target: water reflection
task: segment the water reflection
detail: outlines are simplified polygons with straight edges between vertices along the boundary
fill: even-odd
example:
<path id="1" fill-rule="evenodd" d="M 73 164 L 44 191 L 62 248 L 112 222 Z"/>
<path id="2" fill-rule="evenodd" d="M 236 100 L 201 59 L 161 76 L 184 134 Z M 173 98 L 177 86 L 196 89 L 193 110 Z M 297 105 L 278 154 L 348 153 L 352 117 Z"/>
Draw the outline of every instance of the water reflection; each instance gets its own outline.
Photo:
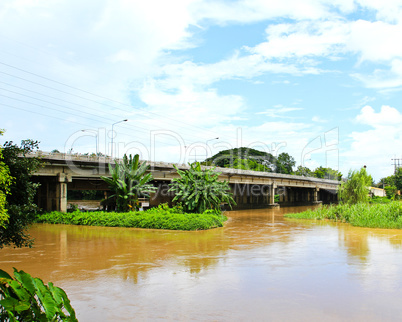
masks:
<path id="1" fill-rule="evenodd" d="M 61 286 L 66 289 L 82 321 L 105 321 L 141 319 L 216 320 L 237 320 L 294 319 L 301 320 L 322 319 L 332 320 L 347 319 L 392 319 L 402 313 L 395 299 L 401 298 L 402 254 L 402 232 L 397 230 L 383 230 L 352 227 L 346 224 L 323 221 L 290 220 L 283 217 L 284 212 L 302 211 L 303 207 L 268 210 L 236 211 L 228 213 L 230 218 L 225 227 L 207 231 L 187 232 L 57 225 L 35 225 L 30 232 L 36 239 L 34 249 L 17 249 L 7 248 L 0 250 L 0 260 L 1 268 L 11 272 L 13 266 Z"/>

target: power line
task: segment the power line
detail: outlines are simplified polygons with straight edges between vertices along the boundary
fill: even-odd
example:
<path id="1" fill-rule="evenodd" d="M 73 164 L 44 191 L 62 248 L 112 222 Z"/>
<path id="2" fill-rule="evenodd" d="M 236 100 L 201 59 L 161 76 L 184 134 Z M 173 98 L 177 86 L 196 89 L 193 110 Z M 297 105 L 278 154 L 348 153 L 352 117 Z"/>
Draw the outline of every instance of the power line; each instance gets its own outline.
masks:
<path id="1" fill-rule="evenodd" d="M 7 89 L 0 87 L 1 90 L 5 91 L 38 101 L 45 103 L 51 104 L 53 106 L 58 106 L 64 109 L 68 109 L 68 112 L 63 111 L 53 107 L 52 108 L 22 100 L 17 99 L 9 96 L 0 94 L 2 96 L 10 99 L 17 100 L 24 103 L 35 105 L 41 107 L 46 108 L 68 114 L 73 114 L 71 110 L 75 111 L 79 113 L 102 119 L 107 121 L 102 123 L 110 125 L 110 118 L 108 118 L 91 113 L 76 109 L 72 107 L 66 106 L 45 100 L 18 92 Z M 33 93 L 53 99 L 57 100 L 82 107 L 91 110 L 98 112 L 96 109 L 88 107 L 84 105 L 73 102 L 68 101 L 44 94 L 22 88 L 17 86 L 11 85 L 11 86 Z M 134 130 L 140 132 L 148 133 L 151 129 L 142 127 L 137 124 L 136 126 L 132 126 L 128 125 L 122 127 L 130 130 Z M 186 137 L 193 137 L 197 139 L 201 139 L 200 138 L 191 134 L 185 133 Z M 91 119 L 87 117 L 87 119 L 97 122 L 102 122 L 102 121 Z M 0 83 L 4 83 L 8 85 L 8 83 L 2 82 L 0 80 Z M 120 115 L 114 114 L 116 116 L 120 117 Z M 141 132 L 139 129 L 145 130 Z"/>
<path id="2" fill-rule="evenodd" d="M 19 79 L 27 82 L 59 92 L 75 97 L 92 102 L 98 104 L 116 109 L 123 111 L 125 113 L 129 112 L 128 111 L 118 108 L 109 104 L 107 104 L 78 95 L 68 92 L 49 86 L 36 82 L 29 80 L 25 78 L 21 77 L 15 75 L 0 71 L 0 73 Z M 8 85 L 32 92 L 38 94 L 38 95 L 47 96 L 47 95 L 37 92 L 30 90 L 24 89 L 20 87 L 4 82 L 1 82 Z M 190 136 L 195 137 L 199 140 L 201 138 L 192 134 L 186 134 L 186 137 Z M 144 115 L 143 111 L 135 110 L 140 112 L 143 116 L 148 118 L 152 120 L 149 116 L 145 115 Z M 78 104 L 73 102 L 65 101 L 67 100 L 61 100 L 67 102 L 68 102 L 72 104 L 83 106 L 82 104 Z M 161 117 L 160 115 L 153 113 L 154 114 Z M 201 139 L 202 142 L 205 139 Z M 53 98 L 55 97 L 49 96 Z M 23 95 L 25 94 L 20 94 Z M 96 109 L 91 109 L 94 110 Z"/>
<path id="3" fill-rule="evenodd" d="M 8 107 L 14 109 L 20 110 L 34 114 L 44 116 L 46 117 L 60 120 L 64 122 L 74 123 L 82 126 L 86 127 L 89 125 L 69 119 L 67 119 L 51 115 L 42 113 L 35 111 L 30 110 L 19 107 L 14 106 L 7 104 L 1 103 L 0 106 Z M 177 147 L 178 145 L 169 144 L 165 142 L 159 141 L 158 142 L 158 143 L 168 147 Z M 124 134 L 129 135 L 128 133 L 119 131 L 119 132 Z"/>
<path id="4" fill-rule="evenodd" d="M 89 94 L 93 96 L 108 100 L 109 101 L 114 102 L 120 105 L 129 107 L 134 109 L 134 106 L 121 102 L 99 95 L 90 92 L 67 84 L 62 82 L 57 81 L 47 77 L 37 74 L 15 66 L 1 62 L 0 64 L 31 75 L 53 82 L 57 84 L 65 86 L 69 88 Z M 114 108 L 127 112 L 127 111 L 118 108 L 114 106 L 97 101 L 87 98 L 61 90 L 45 85 L 25 79 L 25 78 L 20 77 L 4 72 L 0 72 L 6 75 L 13 77 L 30 82 L 40 86 L 46 87 L 66 94 L 78 97 L 83 99 Z M 212 133 L 215 137 L 216 133 L 206 129 L 193 125 L 189 127 L 186 123 L 149 111 L 147 113 L 159 116 L 170 120 L 183 125 L 188 128 L 196 128 Z"/>
<path id="5" fill-rule="evenodd" d="M 402 165 L 402 159 L 400 158 L 396 158 L 394 159 L 390 159 L 395 162 L 393 163 L 394 167 L 394 174 L 396 174 L 398 167 L 399 169 Z"/>

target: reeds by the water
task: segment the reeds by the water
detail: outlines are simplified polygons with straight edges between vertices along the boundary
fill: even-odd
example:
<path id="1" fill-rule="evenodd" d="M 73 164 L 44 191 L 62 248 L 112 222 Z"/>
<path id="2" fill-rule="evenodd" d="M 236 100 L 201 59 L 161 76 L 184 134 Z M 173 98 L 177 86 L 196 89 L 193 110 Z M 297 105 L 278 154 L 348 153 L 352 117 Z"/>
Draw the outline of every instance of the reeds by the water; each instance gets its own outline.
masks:
<path id="1" fill-rule="evenodd" d="M 286 217 L 295 218 L 320 220 L 327 219 L 349 223 L 354 226 L 376 228 L 385 228 L 402 229 L 402 202 L 396 201 L 385 204 L 377 204 L 359 203 L 354 205 L 344 204 L 327 206 L 323 206 L 314 210 L 308 210 L 304 212 L 292 214 L 287 214 Z"/>

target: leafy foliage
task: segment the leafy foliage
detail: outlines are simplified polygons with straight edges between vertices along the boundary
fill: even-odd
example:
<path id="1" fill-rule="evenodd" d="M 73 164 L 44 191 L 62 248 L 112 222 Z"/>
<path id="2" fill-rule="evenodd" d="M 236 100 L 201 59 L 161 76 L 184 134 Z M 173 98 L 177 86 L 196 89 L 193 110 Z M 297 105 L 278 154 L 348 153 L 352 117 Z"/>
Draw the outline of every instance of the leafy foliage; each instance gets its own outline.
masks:
<path id="1" fill-rule="evenodd" d="M 220 210 L 220 204 L 224 202 L 230 206 L 235 203 L 232 196 L 228 182 L 225 181 L 221 182 L 217 180 L 220 173 L 215 172 L 213 168 L 205 169 L 201 169 L 201 165 L 197 162 L 196 164 L 191 164 L 189 169 L 184 171 L 179 169 L 175 166 L 175 168 L 180 176 L 180 179 L 173 179 L 169 191 L 174 191 L 175 195 L 173 202 L 178 201 L 182 202 L 184 210 L 187 212 L 191 212 L 202 213 L 208 209 Z"/>
<path id="2" fill-rule="evenodd" d="M 286 214 L 285 217 L 296 218 L 311 219 L 318 220 L 329 219 L 337 221 L 349 223 L 354 226 L 376 228 L 402 229 L 402 202 L 394 201 L 384 204 L 374 204 L 370 205 L 367 203 L 359 203 L 351 205 L 349 204 L 342 204 L 335 206 L 330 206 L 328 207 L 324 206 L 314 210 L 310 210 L 295 214 Z"/>
<path id="3" fill-rule="evenodd" d="M 6 197 L 8 193 L 9 195 L 10 190 L 10 186 L 12 182 L 12 178 L 8 167 L 4 162 L 0 161 L 0 223 L 0 227 L 5 228 L 5 223 L 7 222 L 9 217 L 7 212 L 6 203 Z M 0 160 L 2 159 L 2 150 L 0 146 Z M 0 129 L 0 135 L 2 135 L 4 131 Z"/>
<path id="4" fill-rule="evenodd" d="M 117 206 L 117 211 L 123 212 L 137 209 L 138 196 L 149 197 L 148 193 L 156 191 L 156 187 L 149 183 L 153 178 L 151 173 L 145 174 L 148 168 L 145 162 L 141 164 L 139 161 L 139 156 L 137 153 L 134 157 L 125 155 L 122 162 L 116 162 L 114 167 L 109 163 L 109 171 L 112 176 L 111 178 L 103 176 L 101 177 L 110 187 L 114 194 L 108 198 L 115 198 Z"/>
<path id="5" fill-rule="evenodd" d="M 281 153 L 276 157 L 269 153 L 260 151 L 253 149 L 242 147 L 243 148 L 238 148 L 221 151 L 213 156 L 205 160 L 202 164 L 205 165 L 215 165 L 221 167 L 266 172 L 273 172 L 287 174 L 293 174 L 303 176 L 314 177 L 318 178 L 336 180 L 340 181 L 342 178 L 342 173 L 328 167 L 327 168 L 320 166 L 313 171 L 306 167 L 299 166 L 296 171 L 292 171 L 296 163 L 293 157 L 286 153 Z"/>
<path id="6" fill-rule="evenodd" d="M 222 151 L 209 158 L 207 158 L 203 164 L 208 165 L 214 165 L 220 167 L 233 168 L 237 168 L 247 170 L 262 171 L 261 166 L 267 171 L 273 171 L 270 169 L 275 167 L 275 158 L 272 154 L 245 147 L 241 147 Z"/>
<path id="7" fill-rule="evenodd" d="M 396 186 L 392 185 L 387 185 L 389 186 L 385 186 L 384 188 L 386 195 L 388 198 L 394 200 L 397 195 L 398 190 Z"/>
<path id="8" fill-rule="evenodd" d="M 209 210 L 201 214 L 184 214 L 180 203 L 177 207 L 169 208 L 165 203 L 160 206 L 144 211 L 122 213 L 110 212 L 80 212 L 78 211 L 70 213 L 53 212 L 40 215 L 37 220 L 39 222 L 55 224 L 67 224 L 97 226 L 120 227 L 129 227 L 155 229 L 186 230 L 202 230 L 219 227 L 222 227 L 224 222 L 227 218 L 213 211 Z"/>
<path id="9" fill-rule="evenodd" d="M 14 278 L 4 271 L 0 269 L 0 321 L 78 321 L 75 316 L 75 313 L 65 292 L 60 288 L 55 286 L 50 282 L 46 286 L 40 278 L 32 278 L 31 275 L 23 271 L 19 271 L 14 268 Z"/>
<path id="10" fill-rule="evenodd" d="M 313 173 L 308 167 L 298 166 L 297 170 L 293 173 L 296 175 L 310 177 L 314 176 L 313 175 Z"/>
<path id="11" fill-rule="evenodd" d="M 394 185 L 396 186 L 397 190 L 402 190 L 402 168 L 397 168 L 395 173 L 393 177 L 394 177 Z"/>
<path id="12" fill-rule="evenodd" d="M 37 205 L 33 202 L 38 184 L 31 182 L 31 175 L 41 166 L 42 162 L 38 158 L 24 157 L 33 151 L 38 149 L 38 141 L 28 140 L 21 140 L 21 146 L 18 146 L 11 141 L 3 144 L 2 157 L 1 161 L 8 167 L 9 173 L 13 178 L 11 185 L 9 187 L 9 193 L 6 197 L 7 206 L 9 218 L 4 227 L 0 227 L 0 248 L 6 245 L 14 244 L 16 247 L 31 246 L 32 241 L 26 231 L 30 223 L 32 223 L 36 215 Z"/>
<path id="13" fill-rule="evenodd" d="M 374 204 L 381 204 L 390 203 L 391 201 L 391 199 L 385 196 L 386 197 L 379 196 L 375 196 L 375 195 L 370 198 L 369 203 Z"/>
<path id="14" fill-rule="evenodd" d="M 398 195 L 398 190 L 401 191 L 402 189 L 402 168 L 397 168 L 394 174 L 390 176 L 380 179 L 379 183 L 376 186 L 380 188 L 384 188 L 385 191 L 388 198 L 392 199 L 396 199 L 401 196 Z"/>
<path id="15" fill-rule="evenodd" d="M 344 182 L 339 186 L 338 193 L 341 201 L 345 203 L 351 204 L 355 204 L 361 202 L 368 202 L 369 198 L 369 188 L 372 182 L 372 178 L 367 172 L 365 168 L 361 168 L 360 171 L 349 171 L 348 177 L 346 182 Z"/>
<path id="16" fill-rule="evenodd" d="M 312 176 L 318 178 L 326 179 L 335 180 L 341 181 L 342 177 L 342 173 L 338 171 L 328 167 L 327 168 L 321 166 L 317 168 L 312 172 Z"/>
<path id="17" fill-rule="evenodd" d="M 291 156 L 287 153 L 280 153 L 275 162 L 276 168 L 275 172 L 279 173 L 288 174 L 292 174 L 293 172 L 293 167 L 294 167 L 296 163 L 293 157 Z"/>

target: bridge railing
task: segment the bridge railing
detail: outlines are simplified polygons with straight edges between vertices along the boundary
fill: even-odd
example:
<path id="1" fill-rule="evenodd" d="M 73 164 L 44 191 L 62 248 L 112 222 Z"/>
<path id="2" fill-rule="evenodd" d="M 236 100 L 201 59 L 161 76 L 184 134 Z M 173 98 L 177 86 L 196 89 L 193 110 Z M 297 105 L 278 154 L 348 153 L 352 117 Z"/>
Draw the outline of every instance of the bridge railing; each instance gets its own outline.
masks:
<path id="1" fill-rule="evenodd" d="M 228 176 L 237 175 L 261 177 L 267 177 L 279 179 L 296 179 L 319 183 L 326 183 L 335 184 L 335 182 L 340 182 L 336 180 L 324 179 L 302 176 L 269 172 L 263 172 L 230 168 L 224 168 L 212 166 L 202 166 L 203 169 L 211 168 L 215 168 L 216 171 Z M 105 163 L 114 163 L 117 161 L 122 161 L 122 159 L 114 158 L 107 156 L 103 156 L 89 155 L 76 153 L 72 154 L 68 153 L 56 153 L 40 151 L 27 155 L 27 157 L 38 157 L 47 160 L 74 161 L 78 162 Z M 141 160 L 141 162 L 146 162 L 152 169 L 159 168 L 163 168 L 173 170 L 175 165 L 179 168 L 184 170 L 190 167 L 188 164 L 181 164 L 158 161 Z"/>

